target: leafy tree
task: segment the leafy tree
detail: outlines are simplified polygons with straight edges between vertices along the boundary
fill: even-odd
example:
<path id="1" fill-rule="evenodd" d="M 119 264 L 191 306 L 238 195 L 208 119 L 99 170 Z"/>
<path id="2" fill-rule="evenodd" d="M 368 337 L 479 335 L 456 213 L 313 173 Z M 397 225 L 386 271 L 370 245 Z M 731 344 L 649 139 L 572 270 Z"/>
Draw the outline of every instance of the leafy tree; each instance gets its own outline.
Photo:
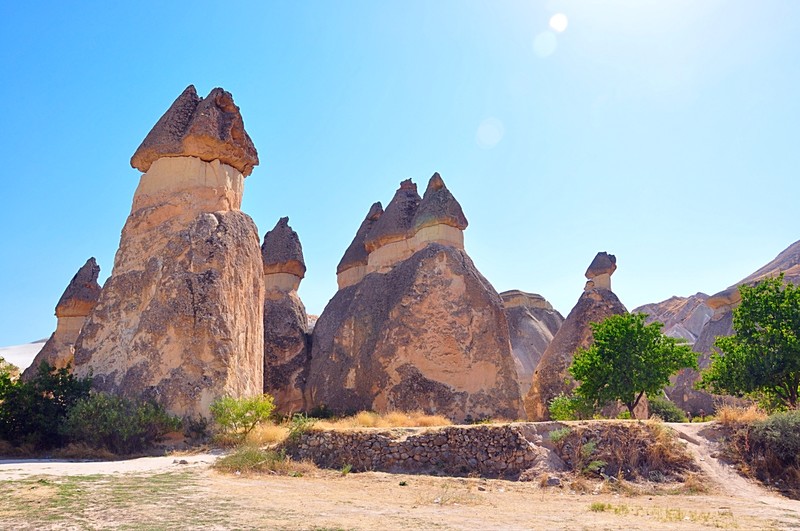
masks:
<path id="1" fill-rule="evenodd" d="M 272 396 L 264 394 L 258 396 L 239 398 L 234 398 L 227 396 L 216 399 L 211 405 L 210 409 L 213 419 L 222 429 L 225 433 L 238 440 L 242 440 L 258 425 L 268 420 L 274 408 L 274 402 Z"/>
<path id="2" fill-rule="evenodd" d="M 697 368 L 697 356 L 688 345 L 679 344 L 676 340 L 661 333 L 662 323 L 645 324 L 646 314 L 624 314 L 612 316 L 599 323 L 592 323 L 594 342 L 592 346 L 578 351 L 569 370 L 573 377 L 581 383 L 574 392 L 599 408 L 611 402 L 619 400 L 627 407 L 631 415 L 645 393 L 654 395 L 668 385 L 670 376 L 682 368 Z"/>
<path id="3" fill-rule="evenodd" d="M 69 367 L 55 370 L 44 361 L 40 366 L 36 375 L 28 382 L 15 381 L 4 389 L 0 409 L 0 437 L 16 444 L 29 443 L 41 448 L 59 446 L 62 442 L 60 429 L 69 409 L 79 400 L 88 396 L 91 386 L 91 378 L 78 379 L 70 373 Z"/>
<path id="4" fill-rule="evenodd" d="M 748 395 L 758 398 L 766 405 L 786 407 L 797 410 L 800 391 L 800 287 L 790 284 L 785 284 L 782 275 L 766 279 L 753 286 L 740 285 L 741 304 L 733 310 L 733 321 L 734 335 L 716 338 L 715 345 L 719 352 L 712 355 L 710 367 L 702 373 L 699 387 L 721 394 Z"/>

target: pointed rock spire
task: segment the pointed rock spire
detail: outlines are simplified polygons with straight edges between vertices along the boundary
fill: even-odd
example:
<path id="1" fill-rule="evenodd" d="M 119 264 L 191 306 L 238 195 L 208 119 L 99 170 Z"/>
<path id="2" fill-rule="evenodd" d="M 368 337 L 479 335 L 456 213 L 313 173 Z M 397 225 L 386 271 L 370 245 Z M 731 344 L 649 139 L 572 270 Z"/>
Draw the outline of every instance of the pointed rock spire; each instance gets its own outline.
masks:
<path id="1" fill-rule="evenodd" d="M 100 269 L 93 256 L 77 271 L 57 303 L 55 312 L 57 317 L 63 317 L 86 316 L 95 305 L 100 295 L 101 288 L 97 281 Z"/>
<path id="2" fill-rule="evenodd" d="M 143 172 L 147 172 L 154 161 L 162 157 L 195 156 L 207 162 L 217 160 L 235 168 L 245 176 L 251 175 L 254 166 L 259 164 L 257 151 L 245 129 L 241 115 L 230 93 L 220 88 L 213 89 L 205 99 L 199 97 L 194 86 L 190 84 L 164 114 L 145 138 L 131 159 L 131 166 Z"/>
<path id="3" fill-rule="evenodd" d="M 384 211 L 380 202 L 375 202 L 370 208 L 367 215 L 361 224 L 355 236 L 350 245 L 345 252 L 337 267 L 337 274 L 341 273 L 346 270 L 359 265 L 367 266 L 368 260 L 368 253 L 365 247 L 365 240 L 369 232 L 378 219 L 381 217 Z"/>
<path id="4" fill-rule="evenodd" d="M 610 278 L 617 268 L 616 263 L 616 257 L 606 252 L 599 252 L 595 257 L 585 273 L 585 276 L 588 280 L 585 287 L 586 291 L 595 288 L 611 289 Z"/>
<path id="5" fill-rule="evenodd" d="M 282 217 L 271 231 L 266 232 L 261 249 L 265 274 L 278 273 L 289 273 L 303 278 L 306 271 L 301 243 L 297 234 L 288 224 L 289 217 Z"/>
<path id="6" fill-rule="evenodd" d="M 413 223 L 414 231 L 433 225 L 444 224 L 463 230 L 467 228 L 468 222 L 460 205 L 447 188 L 438 172 L 430 178 L 427 188 L 414 217 Z"/>
<path id="7" fill-rule="evenodd" d="M 375 223 L 367 235 L 365 242 L 366 251 L 371 252 L 386 244 L 405 239 L 411 236 L 413 225 L 414 216 L 421 201 L 420 197 L 417 192 L 417 186 L 410 178 L 401 182 L 400 186 L 384 212 Z"/>

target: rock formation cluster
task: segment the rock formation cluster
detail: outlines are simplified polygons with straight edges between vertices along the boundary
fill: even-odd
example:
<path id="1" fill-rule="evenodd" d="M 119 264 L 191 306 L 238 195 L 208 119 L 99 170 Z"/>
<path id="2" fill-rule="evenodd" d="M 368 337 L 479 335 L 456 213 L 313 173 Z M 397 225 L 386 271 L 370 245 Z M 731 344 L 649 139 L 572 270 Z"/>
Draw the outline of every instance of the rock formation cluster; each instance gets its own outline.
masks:
<path id="1" fill-rule="evenodd" d="M 152 129 L 131 159 L 131 165 L 143 172 L 134 196 L 131 212 L 123 229 L 113 270 L 75 345 L 75 373 L 82 377 L 92 371 L 97 388 L 126 396 L 154 398 L 172 413 L 186 416 L 207 415 L 211 401 L 222 395 L 241 396 L 260 394 L 263 390 L 264 331 L 263 326 L 264 271 L 257 230 L 251 218 L 240 210 L 245 177 L 259 161 L 231 94 L 216 88 L 205 98 L 199 98 L 192 85 L 183 92 Z"/>
<path id="2" fill-rule="evenodd" d="M 518 383 L 522 396 L 526 396 L 530 388 L 534 371 L 546 349 L 564 322 L 563 316 L 541 295 L 515 290 L 500 293 L 509 327 L 512 352 L 514 357 Z"/>
<path id="3" fill-rule="evenodd" d="M 422 199 L 410 179 L 403 182 L 384 212 L 377 202 L 370 210 L 338 267 L 339 290 L 326 307 L 315 326 L 312 338 L 312 353 L 305 399 L 309 407 L 326 407 L 338 413 L 361 411 L 421 410 L 442 415 L 458 421 L 488 417 L 520 418 L 523 413 L 502 299 L 479 272 L 463 249 L 463 233 L 467 223 L 460 206 L 437 173 L 433 175 Z"/>
<path id="4" fill-rule="evenodd" d="M 535 370 L 530 388 L 525 400 L 525 408 L 529 420 L 541 421 L 550 419 L 548 405 L 552 399 L 562 394 L 567 395 L 576 387 L 576 383 L 568 371 L 577 350 L 581 348 L 588 348 L 592 341 L 591 323 L 599 322 L 612 315 L 624 314 L 627 310 L 610 288 L 610 277 L 616 269 L 616 258 L 602 251 L 596 255 L 585 275 L 588 280 L 583 293 L 548 346 Z"/>
<path id="5" fill-rule="evenodd" d="M 96 304 L 101 292 L 101 288 L 97 281 L 100 269 L 93 256 L 83 265 L 73 277 L 56 305 L 55 312 L 57 319 L 57 325 L 56 329 L 34 359 L 31 365 L 22 373 L 21 378 L 26 381 L 35 375 L 40 365 L 44 362 L 55 368 L 62 368 L 72 365 L 76 341 L 87 317 Z"/>
<path id="6" fill-rule="evenodd" d="M 272 230 L 266 233 L 261 249 L 264 267 L 265 300 L 264 305 L 264 392 L 273 396 L 277 412 L 287 415 L 304 410 L 303 391 L 308 368 L 309 354 L 308 317 L 304 306 L 298 295 L 297 290 L 306 270 L 302 249 L 298 235 L 288 224 L 288 216 L 280 219 Z"/>

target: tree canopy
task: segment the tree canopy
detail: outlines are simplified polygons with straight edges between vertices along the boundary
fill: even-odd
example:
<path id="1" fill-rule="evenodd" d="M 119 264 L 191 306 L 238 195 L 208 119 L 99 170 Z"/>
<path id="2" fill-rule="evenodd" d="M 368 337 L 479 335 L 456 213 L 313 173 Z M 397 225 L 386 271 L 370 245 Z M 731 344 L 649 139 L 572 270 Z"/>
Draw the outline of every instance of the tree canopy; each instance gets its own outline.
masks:
<path id="1" fill-rule="evenodd" d="M 697 368 L 697 356 L 688 345 L 679 344 L 675 338 L 665 336 L 661 331 L 663 324 L 659 322 L 645 325 L 646 314 L 627 314 L 611 316 L 599 323 L 592 323 L 594 342 L 588 349 L 580 349 L 575 356 L 569 373 L 581 383 L 574 392 L 599 407 L 618 400 L 626 406 L 633 417 L 633 412 L 644 394 L 654 394 L 660 392 L 669 382 L 670 376 L 682 368 Z"/>
<path id="2" fill-rule="evenodd" d="M 800 390 L 800 287 L 785 283 L 782 275 L 766 279 L 753 286 L 740 285 L 741 304 L 733 310 L 733 321 L 734 335 L 716 338 L 715 345 L 719 352 L 712 354 L 710 367 L 703 372 L 699 386 L 716 393 L 740 396 L 749 395 L 759 399 L 766 405 L 772 407 L 797 409 Z"/>

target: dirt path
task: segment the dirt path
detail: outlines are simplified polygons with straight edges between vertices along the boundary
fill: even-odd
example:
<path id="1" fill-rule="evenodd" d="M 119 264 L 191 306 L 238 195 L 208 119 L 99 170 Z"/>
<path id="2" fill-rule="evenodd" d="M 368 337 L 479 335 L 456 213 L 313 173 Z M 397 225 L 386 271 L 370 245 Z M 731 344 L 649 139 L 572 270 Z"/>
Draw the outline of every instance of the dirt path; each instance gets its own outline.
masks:
<path id="1" fill-rule="evenodd" d="M 716 457 L 719 451 L 718 435 L 712 423 L 666 423 L 677 432 L 679 437 L 687 443 L 687 448 L 691 453 L 704 474 L 714 483 L 719 490 L 731 496 L 742 497 L 754 502 L 768 505 L 783 510 L 800 512 L 800 501 L 791 500 L 768 490 L 762 485 L 739 475 L 733 466 L 723 462 Z"/>

